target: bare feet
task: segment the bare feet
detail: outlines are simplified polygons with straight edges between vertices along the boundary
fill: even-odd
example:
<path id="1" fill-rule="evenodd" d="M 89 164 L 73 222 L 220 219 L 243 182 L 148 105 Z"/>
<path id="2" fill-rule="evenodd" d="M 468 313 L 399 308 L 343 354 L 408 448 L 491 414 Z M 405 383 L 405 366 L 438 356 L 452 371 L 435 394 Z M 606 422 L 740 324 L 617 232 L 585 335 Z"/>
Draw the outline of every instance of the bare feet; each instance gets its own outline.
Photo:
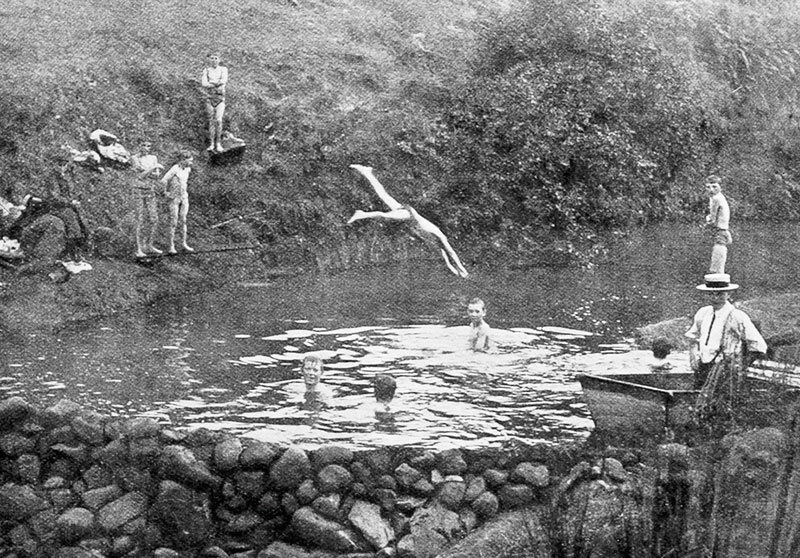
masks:
<path id="1" fill-rule="evenodd" d="M 135 254 L 135 257 L 138 258 L 145 258 L 146 256 L 146 254 L 141 250 L 137 250 Z"/>
<path id="2" fill-rule="evenodd" d="M 174 246 L 170 246 L 167 252 L 169 255 L 173 255 L 177 254 L 177 251 Z"/>
<path id="3" fill-rule="evenodd" d="M 206 150 L 206 151 L 213 152 L 215 149 L 215 147 L 212 143 Z"/>
<path id="4" fill-rule="evenodd" d="M 348 220 L 347 224 L 350 224 L 358 220 L 363 218 L 364 212 L 361 210 L 356 210 L 352 217 Z"/>
<path id="5" fill-rule="evenodd" d="M 220 153 L 223 151 L 223 147 L 222 147 L 221 143 L 217 143 L 216 146 L 216 152 Z"/>
<path id="6" fill-rule="evenodd" d="M 181 248 L 185 251 L 190 252 L 194 252 L 195 250 L 191 247 L 184 243 Z"/>
<path id="7" fill-rule="evenodd" d="M 159 249 L 158 249 L 152 245 L 149 245 L 147 248 L 148 252 L 152 253 L 153 254 L 158 255 L 164 253 Z"/>

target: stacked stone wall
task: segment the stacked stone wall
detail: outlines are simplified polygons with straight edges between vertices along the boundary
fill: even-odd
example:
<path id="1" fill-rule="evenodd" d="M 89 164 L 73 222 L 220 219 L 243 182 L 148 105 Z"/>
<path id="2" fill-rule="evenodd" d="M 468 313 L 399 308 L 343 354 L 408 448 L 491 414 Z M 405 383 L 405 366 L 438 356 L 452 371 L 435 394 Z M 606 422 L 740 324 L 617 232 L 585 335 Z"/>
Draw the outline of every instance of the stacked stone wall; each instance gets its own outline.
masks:
<path id="1" fill-rule="evenodd" d="M 296 557 L 330 555 L 432 557 L 499 513 L 546 500 L 553 482 L 552 471 L 566 461 L 562 450 L 544 447 L 510 451 L 421 450 L 401 447 L 356 451 L 330 444 L 311 451 L 199 429 L 186 432 L 168 428 L 147 417 L 122 420 L 96 415 L 67 400 L 40 411 L 18 397 L 0 401 L 0 547 L 14 557 L 64 557 L 205 556 L 249 558 Z"/>

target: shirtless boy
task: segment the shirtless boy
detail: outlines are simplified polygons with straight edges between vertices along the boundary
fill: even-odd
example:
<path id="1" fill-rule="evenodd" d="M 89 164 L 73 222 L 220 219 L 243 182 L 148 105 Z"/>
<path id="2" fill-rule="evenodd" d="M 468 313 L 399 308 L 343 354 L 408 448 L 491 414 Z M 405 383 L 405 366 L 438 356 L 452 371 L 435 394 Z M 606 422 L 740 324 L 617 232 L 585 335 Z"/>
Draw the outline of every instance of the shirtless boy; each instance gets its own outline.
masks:
<path id="1" fill-rule="evenodd" d="M 490 327 L 484 320 L 486 313 L 484 302 L 479 298 L 473 298 L 468 305 L 468 315 L 470 319 L 470 329 L 469 342 L 471 350 L 484 352 L 489 349 L 490 343 Z"/>
<path id="2" fill-rule="evenodd" d="M 228 69 L 220 64 L 220 57 L 218 53 L 211 53 L 208 57 L 208 64 L 203 72 L 201 81 L 206 97 L 206 109 L 209 125 L 209 146 L 206 150 L 219 152 L 223 150 L 221 141 L 222 135 L 223 118 L 225 109 L 225 92 L 228 79 Z"/>
<path id="3" fill-rule="evenodd" d="M 137 223 L 136 228 L 136 257 L 141 258 L 145 257 L 147 252 L 158 255 L 162 252 L 153 245 L 154 236 L 158 221 L 158 215 L 154 182 L 159 177 L 165 166 L 158 163 L 157 157 L 150 152 L 152 145 L 150 141 L 143 141 L 137 154 L 131 157 L 132 166 L 137 173 L 137 178 L 135 186 Z"/>
<path id="4" fill-rule="evenodd" d="M 181 154 L 181 160 L 170 168 L 168 172 L 160 179 L 164 187 L 164 195 L 169 199 L 170 223 L 168 241 L 168 253 L 173 254 L 177 253 L 175 246 L 175 230 L 180 219 L 181 224 L 182 246 L 183 250 L 190 252 L 195 251 L 187 243 L 187 225 L 186 221 L 189 207 L 189 203 L 187 185 L 193 159 L 191 152 L 183 150 Z"/>

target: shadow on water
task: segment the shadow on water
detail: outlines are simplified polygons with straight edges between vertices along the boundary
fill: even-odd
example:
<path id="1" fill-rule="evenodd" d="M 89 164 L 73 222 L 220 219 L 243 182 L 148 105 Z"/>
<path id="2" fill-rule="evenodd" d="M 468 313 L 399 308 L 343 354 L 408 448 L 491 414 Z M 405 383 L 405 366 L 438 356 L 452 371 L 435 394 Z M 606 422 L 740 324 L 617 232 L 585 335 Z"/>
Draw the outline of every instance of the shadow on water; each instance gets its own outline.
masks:
<path id="1" fill-rule="evenodd" d="M 558 441 L 586 437 L 592 424 L 574 376 L 582 356 L 627 351 L 635 327 L 674 316 L 688 316 L 704 301 L 694 289 L 707 265 L 705 241 L 697 227 L 661 226 L 607 241 L 608 257 L 590 269 L 541 267 L 522 270 L 473 262 L 467 281 L 447 274 L 438 261 L 413 262 L 398 266 L 264 281 L 260 278 L 213 293 L 162 303 L 138 313 L 74 325 L 53 334 L 33 333 L 27 339 L 0 340 L 0 396 L 20 395 L 42 406 L 67 397 L 108 415 L 148 415 L 177 426 L 201 425 L 256 437 L 313 444 L 333 440 L 344 444 L 491 445 L 511 439 Z M 728 264 L 745 298 L 790 290 L 799 269 L 792 251 L 797 244 L 798 227 L 760 225 L 737 231 Z M 497 346 L 491 355 L 466 351 L 466 304 L 475 295 L 485 299 Z M 325 356 L 327 396 L 313 402 L 306 401 L 298 371 L 302 356 L 311 351 Z M 370 383 L 375 374 L 385 372 L 397 377 L 398 396 L 391 416 L 376 414 Z"/>

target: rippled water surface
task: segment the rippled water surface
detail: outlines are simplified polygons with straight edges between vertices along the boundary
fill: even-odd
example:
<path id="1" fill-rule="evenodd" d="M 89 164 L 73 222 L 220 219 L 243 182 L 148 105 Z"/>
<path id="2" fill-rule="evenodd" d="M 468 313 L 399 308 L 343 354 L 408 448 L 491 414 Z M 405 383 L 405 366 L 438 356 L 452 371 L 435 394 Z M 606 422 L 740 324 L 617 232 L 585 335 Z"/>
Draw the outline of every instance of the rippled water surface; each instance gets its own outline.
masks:
<path id="1" fill-rule="evenodd" d="M 200 425 L 264 439 L 314 444 L 326 441 L 362 446 L 401 443 L 423 446 L 488 446 L 517 438 L 532 441 L 562 441 L 585 437 L 593 426 L 574 373 L 594 367 L 640 367 L 642 354 L 628 353 L 635 326 L 690 313 L 705 301 L 693 290 L 706 259 L 690 229 L 663 227 L 609 243 L 609 257 L 591 269 L 534 267 L 514 269 L 472 262 L 470 279 L 451 277 L 437 260 L 336 274 L 265 280 L 257 277 L 217 292 L 164 303 L 133 314 L 73 325 L 59 331 L 0 340 L 0 396 L 20 395 L 35 404 L 48 405 L 66 397 L 107 415 L 150 416 L 177 427 Z M 731 251 L 731 270 L 748 297 L 785 290 L 799 260 L 779 250 L 790 250 L 796 243 L 773 244 L 776 231 L 761 227 L 739 233 L 740 251 Z M 490 354 L 467 351 L 466 303 L 476 295 L 486 300 L 496 346 Z M 324 356 L 323 397 L 307 401 L 299 375 L 300 361 L 309 351 Z M 377 372 L 396 376 L 398 388 L 391 415 L 376 414 L 371 382 Z M 782 238 L 798 236 L 795 228 L 779 230 Z"/>

